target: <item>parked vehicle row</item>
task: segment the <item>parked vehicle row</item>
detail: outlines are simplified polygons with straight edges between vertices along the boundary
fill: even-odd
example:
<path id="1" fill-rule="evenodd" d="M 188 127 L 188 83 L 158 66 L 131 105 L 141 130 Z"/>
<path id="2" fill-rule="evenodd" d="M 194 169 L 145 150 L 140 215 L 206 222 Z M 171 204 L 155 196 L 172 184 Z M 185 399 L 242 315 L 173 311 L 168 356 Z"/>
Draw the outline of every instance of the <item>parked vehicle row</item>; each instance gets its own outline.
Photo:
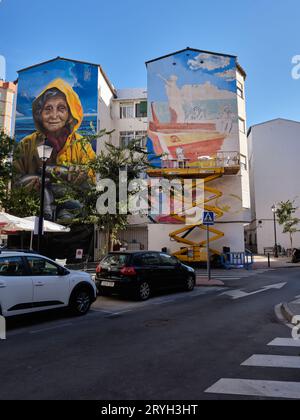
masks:
<path id="1" fill-rule="evenodd" d="M 0 314 L 6 317 L 51 309 L 69 307 L 75 315 L 82 315 L 86 314 L 97 297 L 97 292 L 101 295 L 124 294 L 132 296 L 139 300 L 144 301 L 150 298 L 152 294 L 158 291 L 170 289 L 183 289 L 190 292 L 194 289 L 196 280 L 195 271 L 190 267 L 183 264 L 174 257 L 164 253 L 147 251 L 139 252 L 112 252 L 105 256 L 100 262 L 97 268 L 95 281 L 85 272 L 70 270 L 43 256 L 37 254 L 17 251 L 1 250 L 0 255 Z"/>

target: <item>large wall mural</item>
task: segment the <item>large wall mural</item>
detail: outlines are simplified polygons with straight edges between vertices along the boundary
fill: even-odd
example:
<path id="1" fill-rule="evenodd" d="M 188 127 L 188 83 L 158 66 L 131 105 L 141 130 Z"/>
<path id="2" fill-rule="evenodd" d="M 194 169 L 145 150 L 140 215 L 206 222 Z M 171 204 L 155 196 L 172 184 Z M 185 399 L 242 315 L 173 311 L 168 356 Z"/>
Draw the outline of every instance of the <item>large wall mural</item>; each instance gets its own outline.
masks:
<path id="1" fill-rule="evenodd" d="M 238 119 L 236 85 L 236 57 L 212 54 L 186 50 L 186 51 L 148 63 L 148 80 L 149 126 L 148 153 L 156 166 L 161 166 L 164 160 L 187 160 L 191 163 L 204 156 L 214 157 L 218 151 L 238 151 Z"/>
<path id="2" fill-rule="evenodd" d="M 207 160 L 207 165 L 209 170 L 209 160 L 220 158 L 229 159 L 231 152 L 239 152 L 239 127 L 238 114 L 237 83 L 236 79 L 237 65 L 236 57 L 198 51 L 190 49 L 148 62 L 148 111 L 149 119 L 147 147 L 149 158 L 154 166 L 168 168 L 203 165 L 203 161 Z M 223 220 L 232 220 L 242 213 L 241 187 L 240 182 L 229 177 L 225 177 L 214 183 L 224 194 L 218 205 L 223 209 L 225 214 Z M 162 214 L 151 219 L 158 223 L 179 223 L 174 218 Z"/>
<path id="3" fill-rule="evenodd" d="M 71 218 L 80 211 L 81 206 L 79 202 L 72 200 L 66 202 L 60 206 L 55 204 L 58 199 L 62 199 L 66 193 L 65 189 L 55 181 L 58 175 L 68 182 L 80 185 L 83 189 L 89 184 L 80 171 L 80 166 L 95 158 L 95 152 L 92 145 L 80 142 L 82 135 L 95 133 L 97 129 L 98 75 L 98 66 L 60 59 L 21 71 L 19 75 L 17 103 L 16 132 L 16 138 L 19 143 L 19 150 L 15 160 L 15 167 L 17 174 L 17 183 L 23 187 L 39 189 L 40 185 L 42 162 L 39 158 L 37 147 L 46 144 L 52 147 L 52 154 L 47 163 L 47 179 L 45 197 L 45 217 L 51 220 Z M 89 177 L 93 179 L 93 173 Z"/>

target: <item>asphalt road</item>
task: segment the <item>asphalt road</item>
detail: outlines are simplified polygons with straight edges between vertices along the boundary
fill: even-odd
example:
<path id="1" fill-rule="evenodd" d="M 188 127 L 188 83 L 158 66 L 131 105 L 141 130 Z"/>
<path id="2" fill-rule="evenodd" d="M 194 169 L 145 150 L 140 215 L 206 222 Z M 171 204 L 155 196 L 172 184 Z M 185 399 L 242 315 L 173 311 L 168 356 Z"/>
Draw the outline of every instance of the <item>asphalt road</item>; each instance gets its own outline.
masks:
<path id="1" fill-rule="evenodd" d="M 291 338 L 291 330 L 277 320 L 274 313 L 274 306 L 283 301 L 290 301 L 300 294 L 300 269 L 283 269 L 233 281 L 227 280 L 227 289 L 197 289 L 194 293 L 164 295 L 141 305 L 130 305 L 126 302 L 122 310 L 109 311 L 107 303 L 104 311 L 99 305 L 84 318 L 70 318 L 62 312 L 20 318 L 9 321 L 7 341 L 0 341 L 0 399 L 48 399 L 138 400 L 266 399 L 275 390 L 267 387 L 274 385 L 279 393 L 283 382 L 293 383 L 282 395 L 293 398 L 300 396 L 300 374 L 299 363 L 300 347 L 268 346 L 275 338 Z M 252 361 L 253 366 L 241 366 L 254 355 L 272 356 L 271 361 L 272 367 L 256 366 L 257 360 Z M 273 356 L 285 356 L 292 357 L 295 368 L 278 366 L 282 361 Z M 281 289 L 264 289 L 262 287 L 287 282 Z M 238 382 L 242 395 L 237 396 L 233 392 Z M 243 293 L 223 294 L 241 289 Z M 259 293 L 247 295 L 245 294 L 264 290 Z M 261 385 L 265 391 L 257 391 Z"/>

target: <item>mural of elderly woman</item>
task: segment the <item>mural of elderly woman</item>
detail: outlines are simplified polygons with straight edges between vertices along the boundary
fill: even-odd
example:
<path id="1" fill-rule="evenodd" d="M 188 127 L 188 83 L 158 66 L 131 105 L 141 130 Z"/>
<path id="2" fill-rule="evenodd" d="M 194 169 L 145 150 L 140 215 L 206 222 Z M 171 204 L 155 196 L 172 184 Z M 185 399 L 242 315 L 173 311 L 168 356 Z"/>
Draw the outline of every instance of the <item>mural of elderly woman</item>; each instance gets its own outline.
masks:
<path id="1" fill-rule="evenodd" d="M 53 149 L 51 156 L 47 163 L 49 174 L 45 196 L 45 217 L 53 220 L 53 201 L 57 198 L 62 198 L 65 193 L 65 189 L 52 181 L 51 172 L 61 175 L 74 184 L 83 185 L 88 183 L 79 167 L 95 159 L 95 153 L 91 145 L 80 142 L 81 137 L 77 132 L 83 120 L 83 109 L 79 97 L 69 84 L 61 79 L 56 79 L 47 86 L 33 102 L 32 110 L 36 131 L 21 141 L 14 165 L 17 175 L 17 184 L 30 188 L 39 189 L 41 176 L 42 162 L 39 157 L 37 148 L 44 144 L 50 145 Z M 72 200 L 64 203 L 63 208 L 57 208 L 57 219 L 71 218 L 74 211 L 79 210 L 81 206 L 79 202 Z M 90 178 L 93 179 L 93 174 L 89 173 Z"/>

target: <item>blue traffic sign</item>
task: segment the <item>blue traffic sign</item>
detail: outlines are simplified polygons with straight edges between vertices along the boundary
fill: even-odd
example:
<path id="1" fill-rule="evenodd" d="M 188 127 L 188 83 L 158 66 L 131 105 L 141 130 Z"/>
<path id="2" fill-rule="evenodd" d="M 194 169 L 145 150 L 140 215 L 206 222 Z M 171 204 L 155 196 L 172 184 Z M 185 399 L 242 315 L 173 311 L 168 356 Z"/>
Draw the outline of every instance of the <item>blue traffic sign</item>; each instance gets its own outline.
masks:
<path id="1" fill-rule="evenodd" d="M 204 212 L 203 215 L 203 225 L 208 226 L 213 226 L 215 223 L 215 213 L 213 212 Z"/>

